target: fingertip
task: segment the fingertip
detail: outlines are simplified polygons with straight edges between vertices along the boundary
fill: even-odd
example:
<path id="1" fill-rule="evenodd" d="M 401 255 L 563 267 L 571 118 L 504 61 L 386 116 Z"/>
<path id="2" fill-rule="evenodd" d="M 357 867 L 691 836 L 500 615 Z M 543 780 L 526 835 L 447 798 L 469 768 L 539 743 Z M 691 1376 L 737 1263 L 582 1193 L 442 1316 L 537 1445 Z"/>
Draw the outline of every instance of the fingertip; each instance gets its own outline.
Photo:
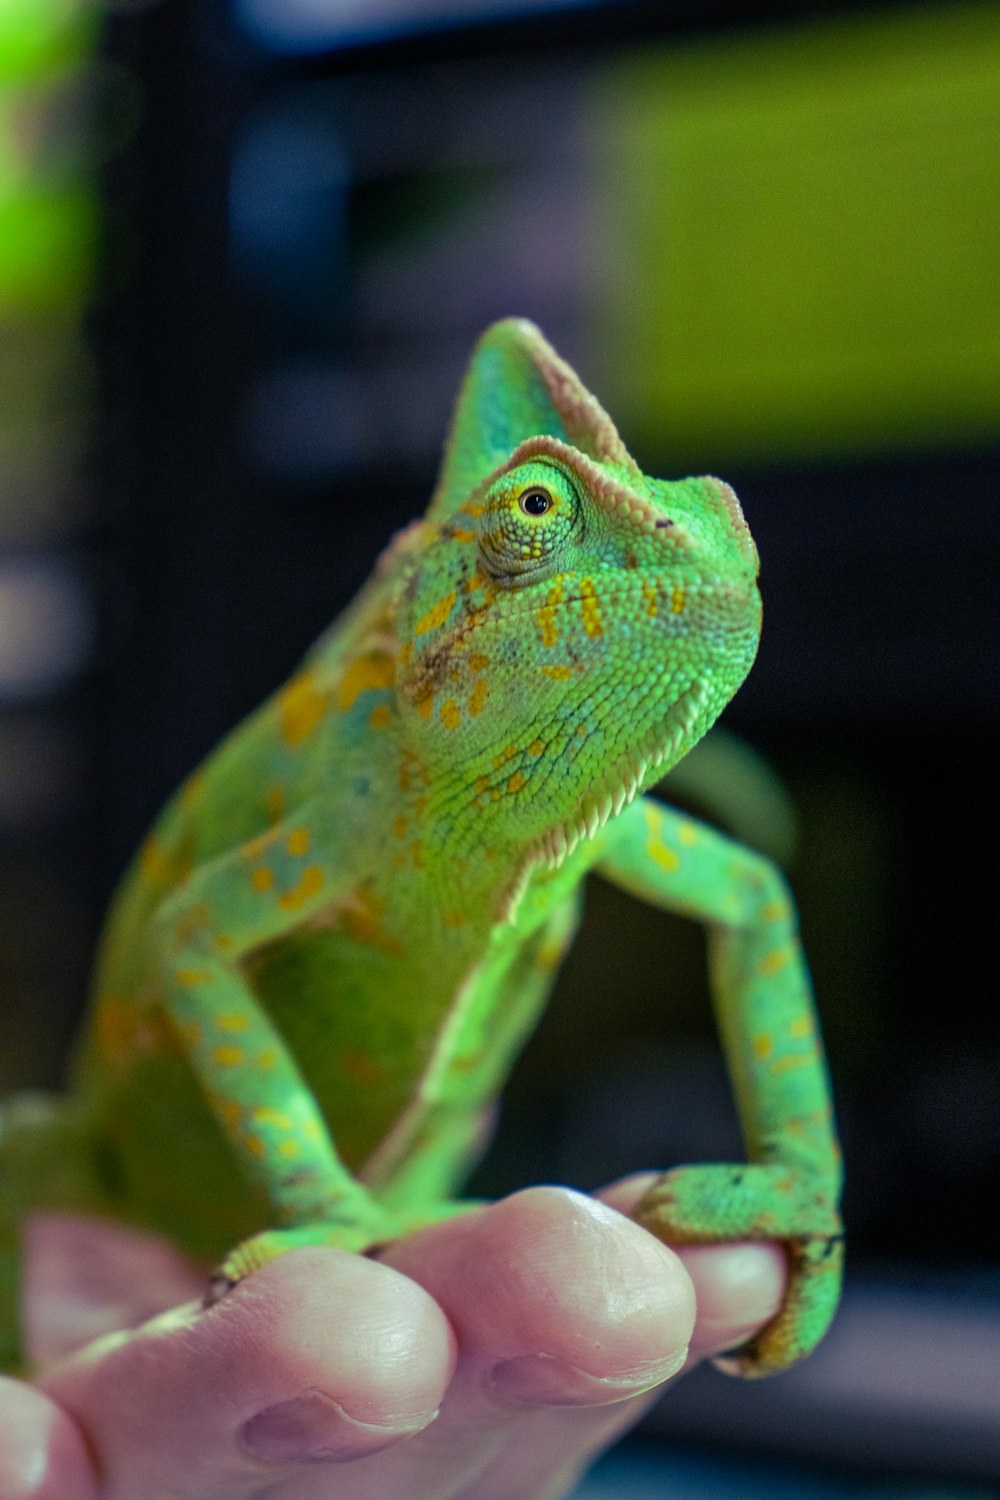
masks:
<path id="1" fill-rule="evenodd" d="M 35 1388 L 13 1379 L 0 1376 L 0 1493 L 4 1500 L 96 1500 L 96 1476 L 82 1433 L 71 1417 Z"/>
<path id="2" fill-rule="evenodd" d="M 694 1285 L 698 1311 L 691 1346 L 692 1355 L 702 1357 L 722 1351 L 743 1342 L 776 1315 L 782 1305 L 787 1279 L 787 1259 L 780 1245 L 768 1240 L 717 1245 L 684 1246 L 677 1249 Z"/>

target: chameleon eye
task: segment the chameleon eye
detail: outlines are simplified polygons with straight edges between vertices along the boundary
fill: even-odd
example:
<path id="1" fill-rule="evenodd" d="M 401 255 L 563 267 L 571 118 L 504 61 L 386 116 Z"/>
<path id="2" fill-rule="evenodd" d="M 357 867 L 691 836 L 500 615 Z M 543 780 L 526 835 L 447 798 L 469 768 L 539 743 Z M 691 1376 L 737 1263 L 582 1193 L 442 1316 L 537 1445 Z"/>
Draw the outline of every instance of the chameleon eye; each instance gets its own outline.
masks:
<path id="1" fill-rule="evenodd" d="M 536 517 L 546 514 L 553 507 L 553 499 L 550 493 L 539 485 L 527 490 L 519 496 L 518 503 L 521 510 L 529 516 Z"/>

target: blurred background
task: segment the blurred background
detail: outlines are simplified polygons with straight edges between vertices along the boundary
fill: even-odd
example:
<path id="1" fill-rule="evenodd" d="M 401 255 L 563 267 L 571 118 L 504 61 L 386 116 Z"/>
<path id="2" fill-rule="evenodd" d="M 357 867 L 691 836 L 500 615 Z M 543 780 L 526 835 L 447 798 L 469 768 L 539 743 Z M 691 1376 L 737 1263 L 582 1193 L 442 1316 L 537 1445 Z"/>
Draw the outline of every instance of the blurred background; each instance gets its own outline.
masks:
<path id="1" fill-rule="evenodd" d="M 582 5 L 495 0 L 0 0 L 0 1089 L 57 1085 L 82 1006 L 99 915 L 132 849 L 162 800 L 222 733 L 273 689 L 366 576 L 381 544 L 426 504 L 457 382 L 475 336 L 496 316 L 532 316 L 607 406 L 643 469 L 661 475 L 722 472 L 739 490 L 762 555 L 765 627 L 760 660 L 724 722 L 766 755 L 794 802 L 798 830 L 763 829 L 787 853 L 825 1024 L 846 1149 L 851 1262 L 844 1312 L 826 1344 L 799 1372 L 758 1387 L 702 1370 L 665 1399 L 634 1443 L 596 1469 L 582 1496 L 1000 1495 L 1000 1008 L 997 1004 L 1000 344 L 1000 6 L 980 3 L 850 5 L 804 0 L 628 0 Z M 542 1179 L 591 1187 L 630 1169 L 738 1154 L 736 1127 L 709 1013 L 702 934 L 593 883 L 584 932 L 508 1093 L 502 1128 L 474 1186 L 491 1194 Z"/>

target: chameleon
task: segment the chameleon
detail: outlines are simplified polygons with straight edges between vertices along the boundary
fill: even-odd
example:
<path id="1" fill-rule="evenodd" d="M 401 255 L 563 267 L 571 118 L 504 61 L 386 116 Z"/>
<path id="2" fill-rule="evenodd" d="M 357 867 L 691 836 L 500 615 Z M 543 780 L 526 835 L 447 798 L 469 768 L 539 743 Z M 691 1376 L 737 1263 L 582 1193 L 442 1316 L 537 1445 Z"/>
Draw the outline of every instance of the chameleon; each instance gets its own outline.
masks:
<path id="1" fill-rule="evenodd" d="M 702 738 L 745 678 L 757 653 L 761 616 L 756 548 L 732 487 L 713 476 L 664 481 L 641 473 L 606 412 L 530 321 L 508 318 L 487 329 L 471 356 L 427 514 L 393 538 L 364 587 L 284 686 L 216 748 L 166 805 L 121 883 L 100 941 L 93 992 L 66 1095 L 16 1095 L 0 1111 L 0 1357 L 11 1368 L 24 1359 L 17 1323 L 21 1228 L 28 1213 L 56 1205 L 155 1229 L 215 1267 L 211 1298 L 294 1246 L 326 1244 L 361 1253 L 470 1206 L 458 1196 L 518 1051 L 537 1022 L 579 919 L 584 879 L 593 871 L 641 900 L 706 924 L 714 1008 L 745 1138 L 746 1162 L 679 1165 L 661 1174 L 634 1210 L 639 1224 L 671 1245 L 769 1238 L 784 1243 L 790 1274 L 779 1314 L 722 1366 L 750 1378 L 784 1369 L 814 1348 L 834 1313 L 841 1279 L 840 1165 L 827 1072 L 792 897 L 774 862 L 646 793 Z"/>

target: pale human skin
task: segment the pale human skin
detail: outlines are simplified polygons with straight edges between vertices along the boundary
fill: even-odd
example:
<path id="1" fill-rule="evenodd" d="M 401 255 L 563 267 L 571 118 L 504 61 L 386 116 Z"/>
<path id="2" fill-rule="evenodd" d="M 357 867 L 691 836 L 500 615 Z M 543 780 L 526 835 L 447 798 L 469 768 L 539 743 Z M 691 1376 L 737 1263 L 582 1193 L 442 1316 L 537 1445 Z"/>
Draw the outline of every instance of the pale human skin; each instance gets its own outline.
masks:
<path id="1" fill-rule="evenodd" d="M 552 1500 L 567 1494 L 594 1456 L 627 1430 L 680 1372 L 752 1335 L 781 1306 L 785 1255 L 769 1243 L 668 1248 L 626 1216 L 652 1178 L 633 1176 L 592 1199 L 562 1188 L 534 1188 L 409 1236 L 374 1259 L 327 1248 L 296 1249 L 261 1269 L 206 1312 L 200 1306 L 205 1276 L 163 1242 L 112 1225 L 55 1215 L 35 1222 L 31 1233 L 26 1312 L 29 1346 L 40 1371 L 32 1385 L 0 1377 L 0 1496 L 16 1500 L 396 1500 Z M 306 1395 L 304 1412 L 285 1405 Z M 278 1406 L 269 1424 L 256 1414 Z"/>

